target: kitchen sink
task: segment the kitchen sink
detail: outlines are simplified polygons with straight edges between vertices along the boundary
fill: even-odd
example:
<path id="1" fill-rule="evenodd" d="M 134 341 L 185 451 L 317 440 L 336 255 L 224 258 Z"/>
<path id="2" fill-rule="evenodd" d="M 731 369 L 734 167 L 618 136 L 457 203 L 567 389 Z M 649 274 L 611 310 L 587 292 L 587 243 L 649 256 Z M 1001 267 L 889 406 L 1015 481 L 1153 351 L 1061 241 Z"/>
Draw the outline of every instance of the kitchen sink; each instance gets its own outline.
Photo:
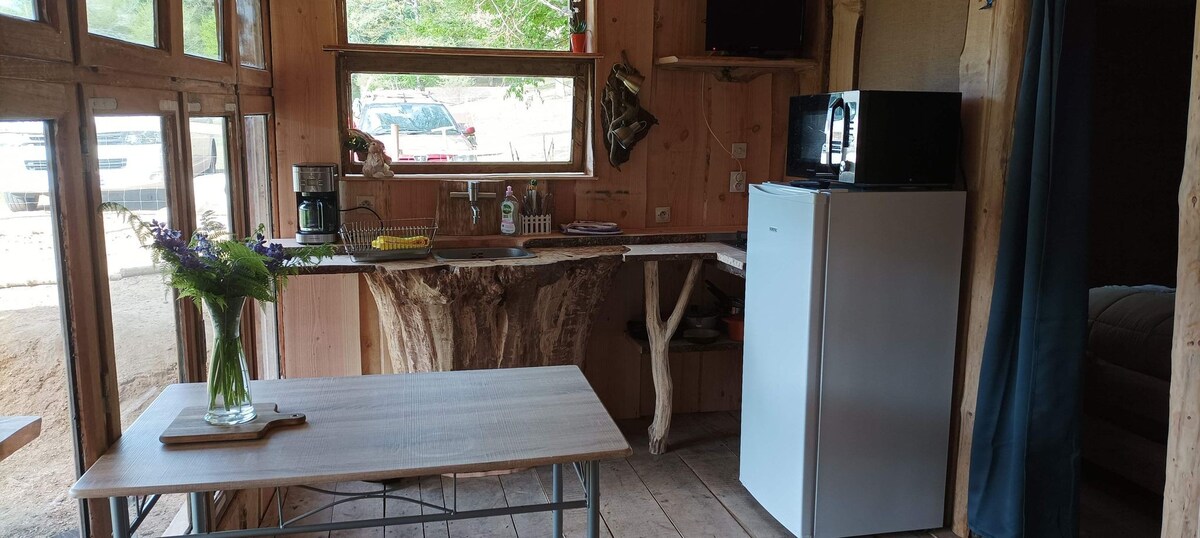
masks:
<path id="1" fill-rule="evenodd" d="M 511 248 L 490 247 L 488 248 L 463 248 L 434 250 L 433 255 L 439 261 L 487 260 L 530 258 L 536 257 L 536 255 L 522 248 L 510 247 Z"/>

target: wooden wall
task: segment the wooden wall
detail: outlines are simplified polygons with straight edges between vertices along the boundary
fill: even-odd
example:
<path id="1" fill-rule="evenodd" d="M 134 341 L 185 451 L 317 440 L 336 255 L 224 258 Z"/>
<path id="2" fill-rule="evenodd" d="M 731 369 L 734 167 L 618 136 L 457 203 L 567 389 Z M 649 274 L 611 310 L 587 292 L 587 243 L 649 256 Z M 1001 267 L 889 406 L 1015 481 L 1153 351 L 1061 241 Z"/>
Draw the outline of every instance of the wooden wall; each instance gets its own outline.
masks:
<path id="1" fill-rule="evenodd" d="M 704 118 L 726 146 L 734 142 L 748 142 L 748 158 L 742 161 L 751 183 L 783 178 L 788 97 L 824 89 L 829 21 L 824 3 L 811 2 L 805 27 L 806 55 L 817 60 L 818 67 L 801 73 L 787 71 L 763 75 L 747 83 L 720 82 L 706 73 L 656 69 L 655 57 L 702 54 L 704 3 L 693 0 L 606 0 L 595 2 L 592 49 L 604 56 L 597 63 L 597 84 L 601 84 L 614 63 L 620 61 L 622 51 L 647 78 L 640 96 L 644 107 L 660 119 L 620 171 L 608 165 L 602 144 L 596 143 L 595 180 L 549 181 L 556 200 L 555 222 L 583 219 L 613 221 L 628 229 L 656 228 L 698 230 L 746 225 L 748 194 L 728 192 L 729 174 L 739 167 L 713 139 Z M 280 235 L 288 236 L 296 227 L 295 201 L 290 179 L 292 163 L 310 161 L 339 161 L 334 55 L 320 49 L 337 42 L 336 0 L 271 0 L 272 51 L 277 125 L 277 201 Z M 356 275 L 297 278 L 281 299 L 283 376 L 292 377 L 384 372 L 372 299 Z M 644 391 L 640 351 L 624 337 L 625 314 L 614 313 L 642 303 L 641 271 L 623 268 L 605 310 L 611 317 L 594 331 L 586 371 L 616 416 L 635 416 L 641 411 Z M 403 180 L 343 182 L 341 193 L 344 207 L 359 194 L 375 196 L 377 208 L 386 218 L 435 217 L 439 199 L 447 196 L 451 187 L 438 181 Z M 710 409 L 720 401 L 725 409 L 738 408 L 729 371 L 740 371 L 740 356 L 710 355 L 677 359 L 682 383 L 680 410 Z M 655 224 L 654 208 L 672 207 L 671 223 Z"/>

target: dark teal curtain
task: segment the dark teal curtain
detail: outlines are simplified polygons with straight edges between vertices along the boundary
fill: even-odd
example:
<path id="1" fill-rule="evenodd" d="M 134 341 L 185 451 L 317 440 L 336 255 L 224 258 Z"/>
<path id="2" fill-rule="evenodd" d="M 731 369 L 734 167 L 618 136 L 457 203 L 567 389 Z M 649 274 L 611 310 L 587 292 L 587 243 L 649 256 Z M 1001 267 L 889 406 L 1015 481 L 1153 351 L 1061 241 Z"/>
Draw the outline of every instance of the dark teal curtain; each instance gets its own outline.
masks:
<path id="1" fill-rule="evenodd" d="M 1072 18 L 1068 28 L 1068 0 L 1033 0 L 1006 187 L 994 291 L 980 377 L 971 456 L 968 508 L 971 531 L 985 538 L 1076 537 L 1079 475 L 1080 375 L 1086 335 L 1088 179 L 1088 100 L 1087 23 Z"/>

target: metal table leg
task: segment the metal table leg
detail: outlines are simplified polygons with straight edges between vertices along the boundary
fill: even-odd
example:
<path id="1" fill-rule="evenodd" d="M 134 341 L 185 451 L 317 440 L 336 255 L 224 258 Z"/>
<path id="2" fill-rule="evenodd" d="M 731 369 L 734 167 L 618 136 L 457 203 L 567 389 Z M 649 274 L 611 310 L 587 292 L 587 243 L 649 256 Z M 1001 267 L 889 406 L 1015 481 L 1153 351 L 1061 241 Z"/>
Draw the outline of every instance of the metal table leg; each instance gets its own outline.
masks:
<path id="1" fill-rule="evenodd" d="M 131 538 L 129 515 L 128 498 L 123 496 L 110 498 L 110 513 L 112 528 L 112 534 L 113 538 Z"/>
<path id="2" fill-rule="evenodd" d="M 587 479 L 586 483 L 587 509 L 587 538 L 600 538 L 600 488 L 599 484 L 600 478 L 600 468 L 599 461 L 591 461 L 586 464 L 586 471 Z"/>
<path id="3" fill-rule="evenodd" d="M 551 502 L 558 503 L 562 502 L 563 494 L 563 468 L 562 464 L 552 464 L 552 497 Z M 561 538 L 563 535 L 563 511 L 559 509 L 553 511 L 553 532 L 552 536 L 555 538 Z"/>
<path id="4" fill-rule="evenodd" d="M 191 519 L 192 534 L 197 534 L 210 532 L 209 524 L 208 495 L 206 492 L 193 492 L 188 494 L 189 508 Z"/>

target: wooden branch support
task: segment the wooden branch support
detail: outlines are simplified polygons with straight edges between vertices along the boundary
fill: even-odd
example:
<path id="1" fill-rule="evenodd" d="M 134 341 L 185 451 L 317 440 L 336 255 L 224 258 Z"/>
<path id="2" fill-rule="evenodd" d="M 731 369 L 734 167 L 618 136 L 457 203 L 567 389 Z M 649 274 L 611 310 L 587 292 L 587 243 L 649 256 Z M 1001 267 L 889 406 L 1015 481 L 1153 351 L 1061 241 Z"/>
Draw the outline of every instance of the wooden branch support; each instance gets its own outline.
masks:
<path id="1" fill-rule="evenodd" d="M 1197 448 L 1200 443 L 1200 346 L 1196 346 L 1200 338 L 1200 60 L 1195 59 L 1200 52 L 1200 39 L 1194 42 L 1190 104 L 1183 174 L 1179 194 L 1179 220 L 1177 286 L 1174 323 L 1169 412 L 1169 428 L 1161 537 L 1168 538 L 1200 535 L 1200 453 Z M 1195 22 L 1200 28 L 1200 11 Z"/>
<path id="2" fill-rule="evenodd" d="M 650 345 L 652 373 L 656 398 L 654 418 L 649 430 L 649 451 L 656 455 L 664 453 L 671 420 L 673 395 L 669 364 L 668 348 L 673 335 L 682 317 L 701 268 L 702 260 L 693 259 L 682 289 L 671 314 L 665 322 L 661 319 L 660 308 L 660 294 L 658 261 L 647 261 L 644 265 L 644 277 L 647 333 Z"/>

